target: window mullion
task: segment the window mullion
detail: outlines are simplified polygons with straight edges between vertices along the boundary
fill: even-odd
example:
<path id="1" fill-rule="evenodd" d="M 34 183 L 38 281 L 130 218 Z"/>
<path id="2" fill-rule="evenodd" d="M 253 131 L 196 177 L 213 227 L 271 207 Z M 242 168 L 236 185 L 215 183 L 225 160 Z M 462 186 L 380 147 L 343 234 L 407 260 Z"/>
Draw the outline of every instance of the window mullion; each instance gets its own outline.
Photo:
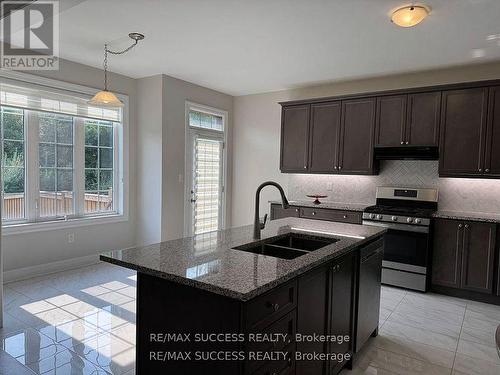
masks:
<path id="1" fill-rule="evenodd" d="M 75 206 L 75 216 L 78 217 L 84 216 L 85 182 L 85 126 L 83 118 L 74 118 L 74 184 Z"/>
<path id="2" fill-rule="evenodd" d="M 26 181 L 25 185 L 26 197 L 26 217 L 27 221 L 32 222 L 39 220 L 39 200 L 40 202 L 39 185 L 39 134 L 38 113 L 34 111 L 25 111 L 25 116 L 27 117 L 26 142 Z"/>

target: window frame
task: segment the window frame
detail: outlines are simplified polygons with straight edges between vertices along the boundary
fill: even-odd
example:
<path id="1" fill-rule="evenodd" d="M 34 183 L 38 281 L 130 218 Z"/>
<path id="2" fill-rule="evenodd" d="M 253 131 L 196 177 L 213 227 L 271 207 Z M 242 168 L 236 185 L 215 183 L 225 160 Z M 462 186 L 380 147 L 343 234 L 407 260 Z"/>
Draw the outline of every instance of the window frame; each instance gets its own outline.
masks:
<path id="1" fill-rule="evenodd" d="M 74 214 L 67 217 L 59 217 L 37 218 L 36 207 L 36 197 L 39 193 L 38 163 L 38 126 L 36 126 L 36 136 L 34 136 L 35 131 L 27 126 L 31 114 L 38 111 L 25 109 L 25 219 L 9 221 L 2 223 L 2 234 L 7 235 L 92 225 L 128 221 L 129 213 L 129 96 L 121 94 L 116 95 L 124 104 L 122 111 L 122 118 L 119 126 L 113 126 L 114 144 L 114 152 L 113 211 L 98 213 L 84 214 L 83 210 L 84 188 L 84 168 L 79 168 L 79 164 L 84 167 L 84 136 L 80 136 L 81 142 L 76 141 L 79 137 L 78 130 L 84 132 L 83 126 L 79 128 L 77 121 L 84 121 L 85 117 L 73 115 L 74 142 L 73 147 L 73 176 Z M 20 72 L 6 71 L 0 71 L 0 79 L 4 78 L 15 81 L 19 86 L 26 85 L 39 85 L 48 90 L 52 89 L 66 92 L 69 95 L 76 94 L 91 97 L 99 89 L 64 82 Z M 116 121 L 102 120 L 116 123 Z"/>

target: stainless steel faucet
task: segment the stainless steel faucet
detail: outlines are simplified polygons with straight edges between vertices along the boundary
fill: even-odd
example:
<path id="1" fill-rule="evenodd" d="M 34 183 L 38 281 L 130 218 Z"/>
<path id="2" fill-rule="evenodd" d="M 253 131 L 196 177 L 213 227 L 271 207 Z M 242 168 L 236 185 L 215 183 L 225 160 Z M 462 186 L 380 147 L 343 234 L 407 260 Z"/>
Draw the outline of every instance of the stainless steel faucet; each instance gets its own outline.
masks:
<path id="1" fill-rule="evenodd" d="M 264 187 L 269 185 L 274 186 L 279 190 L 281 197 L 282 203 L 282 207 L 285 209 L 289 207 L 289 203 L 286 197 L 283 188 L 277 183 L 272 181 L 268 181 L 263 183 L 257 188 L 255 202 L 255 206 L 254 229 L 254 239 L 261 239 L 261 230 L 265 228 L 267 217 L 267 213 L 264 217 L 264 220 L 261 224 L 259 212 L 260 198 L 260 192 Z"/>

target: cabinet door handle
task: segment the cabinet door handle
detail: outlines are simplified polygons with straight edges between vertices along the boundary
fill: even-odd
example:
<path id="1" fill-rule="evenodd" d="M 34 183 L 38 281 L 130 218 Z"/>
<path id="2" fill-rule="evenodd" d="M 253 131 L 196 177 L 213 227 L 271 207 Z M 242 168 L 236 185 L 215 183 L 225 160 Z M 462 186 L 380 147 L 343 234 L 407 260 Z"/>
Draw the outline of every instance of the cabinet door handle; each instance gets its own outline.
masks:
<path id="1" fill-rule="evenodd" d="M 463 227 L 463 224 L 459 224 L 458 227 L 461 228 Z"/>
<path id="2" fill-rule="evenodd" d="M 342 168 L 342 166 L 339 166 L 338 169 L 341 170 Z"/>
<path id="3" fill-rule="evenodd" d="M 466 229 L 470 227 L 469 226 L 468 224 L 465 224 L 465 227 Z"/>
<path id="4" fill-rule="evenodd" d="M 485 172 L 488 172 L 486 173 L 490 172 L 490 169 L 485 169 Z"/>
<path id="5" fill-rule="evenodd" d="M 401 145 L 405 144 L 404 143 L 404 141 L 401 141 Z"/>
<path id="6" fill-rule="evenodd" d="M 481 172 L 482 172 L 482 168 L 479 168 L 478 171 Z"/>
<path id="7" fill-rule="evenodd" d="M 338 167 L 336 166 L 334 166 L 334 168 L 336 171 Z"/>
<path id="8" fill-rule="evenodd" d="M 304 169 L 307 169 L 307 165 L 304 165 Z"/>
<path id="9" fill-rule="evenodd" d="M 410 143 L 407 141 L 404 143 L 407 145 Z"/>

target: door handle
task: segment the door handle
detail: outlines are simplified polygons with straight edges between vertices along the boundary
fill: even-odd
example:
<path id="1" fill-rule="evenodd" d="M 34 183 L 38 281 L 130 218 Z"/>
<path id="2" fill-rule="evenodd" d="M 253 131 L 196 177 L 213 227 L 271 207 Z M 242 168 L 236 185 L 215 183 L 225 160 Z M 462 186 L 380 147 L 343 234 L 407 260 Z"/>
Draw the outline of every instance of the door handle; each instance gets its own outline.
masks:
<path id="1" fill-rule="evenodd" d="M 195 201 L 197 200 L 192 198 L 189 200 L 193 203 L 197 202 Z"/>

